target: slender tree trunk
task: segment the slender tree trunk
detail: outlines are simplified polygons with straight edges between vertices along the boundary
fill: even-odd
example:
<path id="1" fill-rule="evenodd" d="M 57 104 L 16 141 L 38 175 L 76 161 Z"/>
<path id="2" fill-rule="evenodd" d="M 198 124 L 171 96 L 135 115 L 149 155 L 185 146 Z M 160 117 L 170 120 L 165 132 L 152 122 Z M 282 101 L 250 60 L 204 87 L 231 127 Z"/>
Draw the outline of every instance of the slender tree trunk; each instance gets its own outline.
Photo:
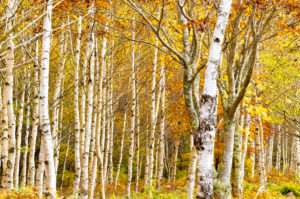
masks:
<path id="1" fill-rule="evenodd" d="M 241 133 L 239 129 L 240 126 L 243 126 L 244 120 L 243 114 L 239 122 L 238 118 L 235 124 L 234 144 L 233 159 L 232 179 L 232 193 L 233 197 L 240 198 L 242 198 L 242 194 L 243 180 L 241 174 L 242 174 L 241 169 L 242 171 L 242 153 L 241 155 L 242 147 L 242 137 Z"/>
<path id="2" fill-rule="evenodd" d="M 27 163 L 28 151 L 28 142 L 30 127 L 30 88 L 31 87 L 27 86 L 27 93 L 26 100 L 26 104 L 25 104 L 27 108 L 26 111 L 26 124 L 24 140 L 24 151 L 22 164 L 21 181 L 22 179 L 21 184 L 23 186 L 27 185 L 26 184 Z M 26 85 L 29 85 L 30 76 L 30 72 L 27 73 Z"/>
<path id="3" fill-rule="evenodd" d="M 125 110 L 124 115 L 123 130 L 122 135 L 120 147 L 120 153 L 119 153 L 120 155 L 117 167 L 117 170 L 115 180 L 115 188 L 116 190 L 117 186 L 120 170 L 122 162 L 123 154 L 124 140 L 126 129 L 126 121 L 127 115 Z"/>
<path id="4" fill-rule="evenodd" d="M 251 178 L 254 178 L 255 174 L 256 155 L 254 151 L 255 149 L 255 140 L 254 138 L 251 142 L 250 140 L 251 149 L 252 149 L 250 153 L 251 167 Z"/>
<path id="5" fill-rule="evenodd" d="M 98 110 L 102 107 L 99 107 L 99 99 L 101 99 L 100 90 L 99 86 L 103 84 L 98 82 L 103 80 L 100 77 L 100 66 L 98 56 L 98 52 L 97 37 L 95 40 L 95 59 L 96 63 L 95 78 L 95 86 L 94 97 L 93 101 L 94 105 L 92 125 L 92 133 L 90 150 L 91 150 L 90 158 L 89 175 L 89 179 L 88 192 L 89 198 L 94 198 L 95 184 L 96 179 L 97 175 L 97 167 L 98 161 L 96 153 L 96 140 L 99 136 L 99 133 L 96 132 L 99 131 L 100 125 L 99 127 L 99 123 L 101 115 L 99 111 Z"/>
<path id="6" fill-rule="evenodd" d="M 138 192 L 139 185 L 140 167 L 140 135 L 139 137 L 140 131 L 140 124 L 141 126 L 140 120 L 140 116 L 139 103 L 138 99 L 136 99 L 137 103 L 136 111 L 137 115 L 137 128 L 135 134 L 136 152 L 136 168 L 135 185 L 135 192 Z M 136 87 L 138 87 L 137 84 Z M 136 92 L 137 94 L 137 91 Z"/>
<path id="7" fill-rule="evenodd" d="M 269 173 L 272 171 L 273 164 L 272 166 L 273 160 L 273 152 L 274 138 L 274 134 L 272 133 L 273 134 L 269 137 L 268 138 L 267 147 L 266 162 L 266 172 Z"/>
<path id="8" fill-rule="evenodd" d="M 94 49 L 94 32 L 93 34 L 94 21 L 91 21 L 89 27 L 90 25 L 91 30 L 91 34 L 88 38 L 87 45 L 87 49 L 86 47 L 87 52 L 86 55 L 88 60 L 90 60 L 88 78 L 88 87 L 87 100 L 86 119 L 85 132 L 84 147 L 82 155 L 81 170 L 80 194 L 80 198 L 84 199 L 89 197 L 88 196 L 88 183 L 89 179 L 88 172 L 89 152 L 90 150 L 91 132 L 91 128 L 93 109 L 93 95 L 94 87 L 93 89 L 94 83 Z"/>
<path id="9" fill-rule="evenodd" d="M 134 150 L 134 144 L 135 126 L 136 106 L 136 98 L 135 75 L 136 71 L 135 70 L 135 57 L 134 42 L 132 42 L 131 60 L 131 87 L 132 94 L 131 92 L 132 97 L 131 106 L 131 122 L 129 140 L 129 148 L 128 167 L 128 172 L 127 185 L 126 189 L 127 191 L 127 195 L 130 199 L 131 188 L 132 174 L 133 167 L 132 169 L 133 162 Z M 133 21 L 132 24 L 132 33 L 131 31 L 132 36 L 132 40 L 136 39 L 135 38 L 134 23 Z M 134 14 L 132 17 L 134 22 L 134 16 Z"/>
<path id="10" fill-rule="evenodd" d="M 48 104 L 49 70 L 50 46 L 50 37 L 52 28 L 51 19 L 52 12 L 52 8 L 53 0 L 47 1 L 46 15 L 44 16 L 43 29 L 44 29 L 42 41 L 41 67 L 40 84 L 40 110 L 39 110 L 41 129 L 41 133 L 43 134 L 42 139 L 44 140 L 45 158 L 46 163 L 45 166 L 45 175 L 47 179 L 46 186 L 46 190 L 50 196 L 50 198 L 55 198 L 56 188 L 56 177 L 55 172 L 54 157 L 53 150 L 54 150 L 52 138 L 51 131 L 49 116 Z"/>
<path id="11" fill-rule="evenodd" d="M 38 41 L 37 39 L 35 48 L 36 47 L 35 51 L 36 51 L 34 68 L 33 77 L 33 100 L 32 121 L 32 127 L 30 137 L 29 153 L 28 166 L 27 184 L 30 186 L 34 186 L 35 178 L 35 169 L 36 169 L 35 165 L 35 161 L 36 141 L 37 136 L 39 121 L 39 67 L 38 63 L 39 49 Z"/>
<path id="12" fill-rule="evenodd" d="M 67 146 L 64 159 L 63 168 L 61 180 L 61 183 L 60 190 L 62 190 L 64 177 L 66 165 L 68 155 L 69 149 L 70 140 L 70 136 L 69 134 L 68 143 L 67 141 Z"/>
<path id="13" fill-rule="evenodd" d="M 276 169 L 279 174 L 281 171 L 281 155 L 282 143 L 281 128 L 279 124 L 278 129 L 277 143 L 277 147 L 276 162 Z"/>
<path id="14" fill-rule="evenodd" d="M 149 177 L 149 125 L 148 127 L 149 122 L 148 117 L 148 113 L 147 115 L 146 123 L 147 125 L 146 132 L 146 136 L 145 153 L 145 161 L 144 178 L 144 188 L 148 187 L 147 186 L 147 184 Z"/>
<path id="15" fill-rule="evenodd" d="M 165 151 L 164 153 L 165 145 L 164 147 L 165 139 L 165 67 L 164 63 L 162 63 L 161 68 L 161 97 L 162 95 L 161 102 L 161 112 L 160 131 L 159 148 L 158 173 L 158 178 L 157 189 L 160 190 L 161 188 L 163 175 L 164 167 L 164 157 Z"/>
<path id="16" fill-rule="evenodd" d="M 109 163 L 108 168 L 109 172 L 108 179 L 109 184 L 113 184 L 113 146 L 114 128 L 114 121 L 113 104 L 113 90 L 114 86 L 113 82 L 113 78 L 114 72 L 113 74 L 114 69 L 113 62 L 113 54 L 111 57 L 110 74 L 110 101 L 109 105 L 110 121 L 110 132 L 109 149 Z"/>
<path id="17" fill-rule="evenodd" d="M 178 153 L 179 143 L 180 145 L 180 141 L 181 140 L 177 139 L 174 142 L 174 148 L 172 160 L 171 176 L 171 180 L 174 184 L 175 183 L 176 177 L 177 161 Z"/>
<path id="18" fill-rule="evenodd" d="M 193 147 L 191 151 L 191 158 L 189 162 L 188 176 L 187 179 L 187 194 L 189 199 L 194 199 L 193 194 L 195 183 L 195 175 L 197 163 L 197 154 L 196 149 L 193 145 L 193 143 L 190 144 L 193 146 Z"/>
<path id="19" fill-rule="evenodd" d="M 243 143 L 242 155 L 241 166 L 241 176 L 242 184 L 244 179 L 245 173 L 245 161 L 247 153 L 248 147 L 248 137 L 250 132 L 249 131 L 250 127 L 251 115 L 247 110 L 247 107 L 245 110 L 245 118 L 243 127 L 245 131 L 244 134 L 242 143 Z M 242 194 L 243 192 L 243 185 L 242 187 Z"/>
<path id="20" fill-rule="evenodd" d="M 58 73 L 55 83 L 55 85 L 53 97 L 53 103 L 51 113 L 52 111 L 51 118 L 51 128 L 52 136 L 54 147 L 54 156 L 55 172 L 57 175 L 57 170 L 59 158 L 58 149 L 59 148 L 58 143 L 58 135 L 59 137 L 58 130 L 59 110 L 59 106 L 61 99 L 60 100 L 61 90 L 61 86 L 63 77 L 63 73 L 65 64 L 66 57 L 65 59 L 67 44 L 67 40 L 64 34 L 64 33 L 61 34 L 60 43 L 60 57 L 60 62 L 58 65 L 57 73 Z"/>
<path id="21" fill-rule="evenodd" d="M 83 17 L 79 16 L 78 21 L 78 27 L 76 41 L 75 53 L 74 74 L 74 115 L 75 123 L 74 128 L 75 132 L 75 156 L 74 154 L 75 160 L 74 158 L 75 164 L 75 172 L 73 188 L 73 194 L 74 198 L 77 198 L 79 189 L 80 178 L 81 172 L 81 161 L 80 156 L 81 158 L 80 149 L 80 129 L 81 123 L 80 125 L 79 110 L 79 71 L 81 43 L 81 22 L 82 18 Z M 70 40 L 72 43 L 71 39 Z"/>
<path id="22" fill-rule="evenodd" d="M 147 177 L 145 186 L 148 186 L 149 189 L 152 186 L 154 161 L 154 151 L 155 139 L 156 121 L 156 116 L 155 118 L 156 107 L 155 99 L 156 77 L 157 62 L 158 54 L 158 50 L 156 47 L 154 50 L 154 56 L 152 74 L 151 94 L 151 106 L 150 125 L 150 132 L 149 149 L 148 154 L 149 152 L 149 167 L 147 168 L 148 170 L 148 179 Z M 159 43 L 157 42 L 156 42 L 157 44 Z"/>
<path id="23" fill-rule="evenodd" d="M 259 117 L 260 137 L 261 143 L 260 148 L 261 146 L 261 153 L 262 169 L 262 174 L 264 179 L 264 183 L 266 183 L 267 179 L 266 178 L 266 153 L 264 147 L 264 131 L 262 122 L 261 117 Z"/>
<path id="24" fill-rule="evenodd" d="M 19 174 L 21 154 L 20 155 L 21 147 L 22 130 L 23 122 L 24 109 L 25 93 L 25 85 L 27 84 L 23 84 L 19 103 L 19 108 L 17 118 L 16 138 L 16 154 L 15 158 L 14 175 L 14 187 L 18 187 L 19 185 Z"/>
<path id="25" fill-rule="evenodd" d="M 259 126 L 256 126 L 255 129 L 255 134 L 256 150 L 257 164 L 257 170 L 259 177 L 259 182 L 262 187 L 265 183 L 264 178 L 263 168 L 262 151 L 261 152 L 262 146 L 260 133 Z"/>

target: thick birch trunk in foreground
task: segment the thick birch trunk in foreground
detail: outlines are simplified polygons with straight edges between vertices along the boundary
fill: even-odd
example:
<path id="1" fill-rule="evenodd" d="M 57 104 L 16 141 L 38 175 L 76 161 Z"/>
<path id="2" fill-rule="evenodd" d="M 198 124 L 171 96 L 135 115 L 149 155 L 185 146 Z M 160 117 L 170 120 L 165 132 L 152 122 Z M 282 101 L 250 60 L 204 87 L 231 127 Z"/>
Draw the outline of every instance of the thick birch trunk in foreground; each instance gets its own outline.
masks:
<path id="1" fill-rule="evenodd" d="M 203 198 L 207 199 L 213 197 L 213 158 L 215 130 L 216 121 L 217 113 L 217 95 L 218 97 L 217 80 L 218 66 L 220 62 L 221 54 L 221 48 L 223 41 L 232 1 L 230 0 L 224 0 L 219 4 L 219 8 L 217 12 L 217 17 L 216 24 L 212 38 L 210 46 L 208 58 L 206 66 L 203 92 L 201 96 L 200 105 L 200 131 L 195 134 L 194 139 L 195 146 L 197 150 L 198 155 L 199 167 L 200 169 L 197 178 L 197 185 L 198 189 L 197 196 L 199 199 Z"/>
<path id="2" fill-rule="evenodd" d="M 78 28 L 77 33 L 78 35 L 76 39 L 75 55 L 74 72 L 74 115 L 75 123 L 74 127 L 75 133 L 74 131 L 75 137 L 75 156 L 74 154 L 75 160 L 74 158 L 75 164 L 75 174 L 73 188 L 73 195 L 76 199 L 77 198 L 79 189 L 80 178 L 81 172 L 81 164 L 80 143 L 80 128 L 79 107 L 79 72 L 81 41 L 81 22 L 82 18 L 83 17 L 79 16 L 78 21 Z"/>
<path id="3" fill-rule="evenodd" d="M 5 167 L 4 165 L 5 170 L 3 170 L 4 174 L 4 179 L 5 183 L 3 184 L 4 188 L 9 189 L 13 188 L 13 179 L 15 162 L 16 148 L 15 143 L 16 145 L 15 130 L 15 119 L 13 103 L 13 82 L 14 82 L 12 69 L 14 66 L 14 49 L 13 34 L 11 33 L 8 38 L 7 43 L 7 52 L 6 56 L 4 60 L 6 68 L 9 68 L 4 73 L 4 81 L 3 98 L 6 105 L 7 115 L 7 119 L 8 141 L 8 158 Z M 14 13 L 16 9 L 16 2 L 13 0 L 7 1 L 7 8 L 6 12 L 7 22 L 6 27 L 9 32 L 13 27 Z"/>
<path id="4" fill-rule="evenodd" d="M 36 63 L 34 64 L 33 81 L 33 100 L 32 121 L 32 127 L 30 137 L 29 153 L 28 166 L 27 185 L 32 186 L 34 186 L 35 178 L 35 159 L 36 141 L 38 129 L 39 121 L 39 68 L 38 63 L 39 49 L 38 40 L 37 40 L 35 45 L 36 49 L 35 48 L 36 53 L 35 58 Z"/>
<path id="5" fill-rule="evenodd" d="M 49 88 L 48 90 L 49 78 L 49 69 L 50 47 L 50 38 L 52 26 L 51 22 L 52 8 L 53 0 L 48 0 L 46 6 L 46 15 L 44 16 L 43 27 L 44 31 L 42 41 L 41 63 L 40 86 L 40 108 L 39 112 L 40 116 L 41 132 L 43 134 L 42 138 L 44 139 L 45 157 L 45 175 L 47 179 L 46 186 L 46 190 L 51 198 L 55 198 L 56 188 L 56 177 L 55 172 L 54 157 L 53 150 L 54 150 L 52 138 L 51 131 L 49 116 L 48 96 Z"/>

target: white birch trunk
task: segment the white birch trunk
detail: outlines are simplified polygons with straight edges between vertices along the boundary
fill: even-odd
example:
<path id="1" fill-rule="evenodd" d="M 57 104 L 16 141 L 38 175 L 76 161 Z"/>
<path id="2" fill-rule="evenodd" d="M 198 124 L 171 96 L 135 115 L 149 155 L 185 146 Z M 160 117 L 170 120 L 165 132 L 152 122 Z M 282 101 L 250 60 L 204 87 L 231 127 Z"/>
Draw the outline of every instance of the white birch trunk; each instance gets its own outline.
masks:
<path id="1" fill-rule="evenodd" d="M 21 145 L 22 132 L 23 120 L 24 110 L 25 92 L 25 84 L 26 86 L 25 82 L 22 86 L 22 89 L 19 104 L 19 108 L 17 118 L 16 138 L 16 154 L 15 158 L 14 175 L 14 187 L 18 187 L 19 185 L 19 174 L 21 154 L 20 155 Z"/>
<path id="2" fill-rule="evenodd" d="M 135 134 L 135 145 L 136 151 L 135 149 L 136 157 L 136 168 L 135 185 L 135 192 L 138 192 L 139 190 L 139 184 L 140 170 L 140 135 L 139 137 L 140 131 L 140 124 L 141 126 L 140 119 L 140 108 L 138 99 L 136 99 L 137 106 L 136 109 L 137 116 L 136 121 L 137 119 L 137 128 Z M 135 86 L 137 87 L 136 90 L 138 87 L 138 85 Z M 137 94 L 137 91 L 136 92 Z"/>
<path id="3" fill-rule="evenodd" d="M 153 177 L 154 157 L 155 134 L 156 128 L 156 106 L 155 99 L 156 77 L 157 64 L 158 54 L 158 49 L 156 48 L 155 47 L 154 52 L 153 66 L 152 73 L 151 93 L 151 108 L 150 115 L 150 130 L 149 151 L 149 161 L 148 174 L 145 185 L 146 187 L 147 185 L 149 189 L 152 185 Z M 158 41 L 155 43 L 158 44 Z"/>
<path id="4" fill-rule="evenodd" d="M 61 86 L 63 77 L 63 73 L 65 64 L 66 57 L 65 59 L 67 44 L 67 39 L 64 35 L 64 33 L 61 34 L 60 43 L 60 62 L 58 65 L 57 73 L 58 73 L 55 83 L 55 85 L 53 97 L 53 101 L 51 119 L 51 129 L 53 142 L 53 146 L 55 150 L 54 152 L 54 156 L 55 172 L 57 175 L 57 170 L 59 158 L 58 148 L 59 148 L 58 144 L 58 140 L 59 134 L 58 135 L 59 130 L 58 126 L 59 112 L 59 106 L 61 99 L 60 100 L 61 90 Z"/>
<path id="5" fill-rule="evenodd" d="M 8 156 L 4 172 L 5 184 L 3 184 L 5 189 L 12 189 L 14 184 L 13 185 L 13 180 L 15 161 L 16 150 L 15 125 L 15 117 L 13 103 L 13 81 L 14 81 L 12 69 L 14 65 L 14 50 L 13 33 L 10 33 L 7 42 L 7 52 L 6 56 L 4 60 L 6 68 L 9 68 L 4 73 L 4 83 L 3 98 L 6 105 L 7 115 L 7 121 L 8 143 Z M 11 31 L 13 27 L 14 13 L 16 9 L 16 4 L 15 0 L 12 0 L 7 2 L 6 16 L 7 20 L 6 28 L 7 31 Z"/>
<path id="6" fill-rule="evenodd" d="M 74 115 L 75 123 L 74 127 L 75 133 L 74 131 L 75 137 L 75 160 L 74 158 L 75 164 L 75 174 L 73 188 L 73 193 L 74 199 L 78 197 L 80 179 L 81 171 L 81 161 L 80 156 L 81 158 L 80 149 L 80 129 L 81 123 L 80 125 L 79 110 L 79 68 L 80 60 L 81 40 L 81 22 L 82 18 L 83 17 L 79 16 L 78 21 L 78 25 L 76 41 L 75 53 L 74 74 Z"/>
<path id="7" fill-rule="evenodd" d="M 197 161 L 197 154 L 196 149 L 193 145 L 193 143 L 190 144 L 193 146 L 193 147 L 191 151 L 191 158 L 189 162 L 188 174 L 187 181 L 187 194 L 189 199 L 194 199 L 193 194 L 195 183 L 195 176 Z"/>
<path id="8" fill-rule="evenodd" d="M 278 129 L 277 144 L 276 162 L 276 169 L 279 174 L 281 171 L 281 157 L 282 141 L 281 131 L 281 127 L 279 124 Z"/>
<path id="9" fill-rule="evenodd" d="M 27 173 L 27 166 L 28 148 L 28 142 L 30 127 L 30 88 L 31 87 L 27 86 L 26 107 L 27 107 L 26 112 L 26 124 L 24 140 L 24 151 L 22 165 L 21 180 L 21 185 L 24 186 L 26 185 Z M 26 84 L 29 85 L 30 76 L 30 72 L 28 72 L 27 75 Z"/>
<path id="10" fill-rule="evenodd" d="M 217 111 L 217 95 L 218 97 L 217 80 L 218 66 L 221 61 L 221 49 L 224 37 L 230 11 L 232 0 L 222 0 L 218 7 L 216 24 L 212 38 L 210 46 L 208 58 L 206 66 L 203 92 L 201 97 L 200 112 L 200 133 L 197 133 L 194 137 L 194 142 L 197 150 L 198 156 L 199 165 L 198 165 L 200 169 L 197 178 L 197 182 L 198 190 L 197 197 L 200 199 L 209 198 L 213 198 L 213 154 L 214 144 L 215 130 Z M 226 177 L 222 180 L 222 183 L 229 184 L 230 183 Z M 223 195 L 224 198 L 228 198 L 229 196 Z"/>
<path id="11" fill-rule="evenodd" d="M 181 140 L 178 139 L 174 140 L 174 148 L 172 160 L 171 173 L 171 179 L 172 183 L 175 183 L 176 177 L 177 164 L 178 150 L 180 142 L 180 141 Z"/>
<path id="12" fill-rule="evenodd" d="M 46 190 L 50 196 L 50 198 L 55 198 L 56 188 L 56 177 L 55 172 L 54 157 L 53 150 L 54 150 L 52 138 L 51 131 L 49 116 L 48 96 L 49 84 L 49 69 L 50 47 L 50 38 L 52 27 L 51 19 L 52 11 L 52 6 L 53 2 L 52 0 L 48 0 L 46 6 L 46 15 L 44 16 L 43 27 L 44 31 L 42 41 L 41 64 L 40 87 L 40 108 L 39 112 L 40 116 L 41 132 L 43 134 L 42 138 L 44 139 L 45 157 L 45 175 L 47 179 L 46 186 Z"/>
<path id="13" fill-rule="evenodd" d="M 5 99 L 3 96 L 1 102 L 2 106 L 1 113 L 1 128 L 2 132 L 1 145 L 2 152 L 1 156 L 2 160 L 2 168 L 3 170 L 1 182 L 1 187 L 6 188 L 6 177 L 7 173 L 6 172 L 7 168 L 8 154 L 8 130 L 7 119 L 8 121 L 7 114 L 7 104 L 5 103 Z"/>
<path id="14" fill-rule="evenodd" d="M 157 189 L 160 190 L 162 183 L 163 174 L 164 164 L 164 157 L 165 151 L 164 153 L 165 145 L 164 147 L 165 139 L 165 88 L 166 84 L 165 75 L 165 65 L 166 64 L 162 63 L 161 68 L 161 108 L 161 112 L 160 131 L 159 150 L 159 156 L 158 165 L 159 163 L 158 170 L 158 180 Z"/>
<path id="15" fill-rule="evenodd" d="M 135 68 L 135 55 L 134 42 L 132 42 L 131 47 L 131 91 L 132 99 L 130 109 L 131 107 L 131 122 L 129 140 L 129 148 L 128 167 L 128 174 L 126 190 L 127 190 L 127 195 L 130 199 L 131 190 L 132 172 L 133 168 L 132 167 L 133 163 L 134 149 L 134 145 L 135 125 L 136 105 L 136 100 L 135 73 L 136 73 Z M 134 23 L 133 21 L 132 23 L 132 33 L 131 31 L 132 36 L 132 40 L 136 39 L 135 38 Z M 133 20 L 134 21 L 134 14 L 132 17 Z"/>
<path id="16" fill-rule="evenodd" d="M 85 132 L 84 149 L 82 155 L 81 172 L 80 193 L 80 198 L 84 199 L 89 197 L 88 196 L 88 184 L 89 178 L 88 173 L 89 153 L 90 149 L 91 127 L 93 110 L 93 106 L 94 76 L 94 50 L 95 52 L 94 45 L 94 31 L 93 29 L 94 23 L 92 20 L 89 25 L 91 29 L 91 35 L 89 36 L 86 49 L 87 51 L 86 55 L 88 60 L 90 60 L 88 78 L 88 87 L 87 100 L 86 119 Z"/>
<path id="17" fill-rule="evenodd" d="M 38 67 L 39 50 L 38 39 L 36 42 L 36 50 L 35 48 L 36 54 L 35 58 L 36 63 L 34 64 L 33 81 L 33 100 L 32 121 L 32 127 L 30 137 L 29 153 L 28 166 L 27 184 L 30 186 L 34 186 L 35 178 L 35 168 L 36 170 L 35 163 L 35 159 L 36 141 L 38 129 L 39 121 L 39 65 Z"/>
<path id="18" fill-rule="evenodd" d="M 42 196 L 43 190 L 44 178 L 45 166 L 44 161 L 45 163 L 45 154 L 44 139 L 42 134 L 41 137 L 40 149 L 38 161 L 37 170 L 35 181 L 35 185 L 37 188 L 40 196 Z"/>

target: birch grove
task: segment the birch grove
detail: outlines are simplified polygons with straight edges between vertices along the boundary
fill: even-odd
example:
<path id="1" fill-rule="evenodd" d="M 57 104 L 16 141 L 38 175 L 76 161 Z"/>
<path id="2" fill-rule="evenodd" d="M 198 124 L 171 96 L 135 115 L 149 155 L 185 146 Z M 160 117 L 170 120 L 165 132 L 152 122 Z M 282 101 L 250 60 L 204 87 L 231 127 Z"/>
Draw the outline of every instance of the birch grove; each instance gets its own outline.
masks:
<path id="1" fill-rule="evenodd" d="M 0 10 L 0 198 L 114 198 L 196 198 L 200 199 L 243 198 L 296 198 L 300 192 L 299 77 L 299 18 L 299 6 L 296 0 L 274 2 L 270 0 L 252 1 L 232 0 L 208 1 L 183 0 L 157 1 L 117 0 L 73 1 L 59 0 L 28 1 L 9 0 L 1 2 Z"/>

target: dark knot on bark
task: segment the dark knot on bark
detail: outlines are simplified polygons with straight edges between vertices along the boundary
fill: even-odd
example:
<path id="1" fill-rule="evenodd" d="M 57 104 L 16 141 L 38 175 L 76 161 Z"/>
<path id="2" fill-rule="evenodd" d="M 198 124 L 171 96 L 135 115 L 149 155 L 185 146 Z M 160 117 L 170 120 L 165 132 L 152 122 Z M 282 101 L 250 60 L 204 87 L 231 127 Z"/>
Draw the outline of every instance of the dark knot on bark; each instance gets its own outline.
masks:
<path id="1" fill-rule="evenodd" d="M 204 145 L 203 140 L 201 137 L 200 133 L 196 133 L 194 136 L 194 146 L 196 147 L 196 151 L 197 150 L 203 151 L 204 149 L 203 143 Z"/>

